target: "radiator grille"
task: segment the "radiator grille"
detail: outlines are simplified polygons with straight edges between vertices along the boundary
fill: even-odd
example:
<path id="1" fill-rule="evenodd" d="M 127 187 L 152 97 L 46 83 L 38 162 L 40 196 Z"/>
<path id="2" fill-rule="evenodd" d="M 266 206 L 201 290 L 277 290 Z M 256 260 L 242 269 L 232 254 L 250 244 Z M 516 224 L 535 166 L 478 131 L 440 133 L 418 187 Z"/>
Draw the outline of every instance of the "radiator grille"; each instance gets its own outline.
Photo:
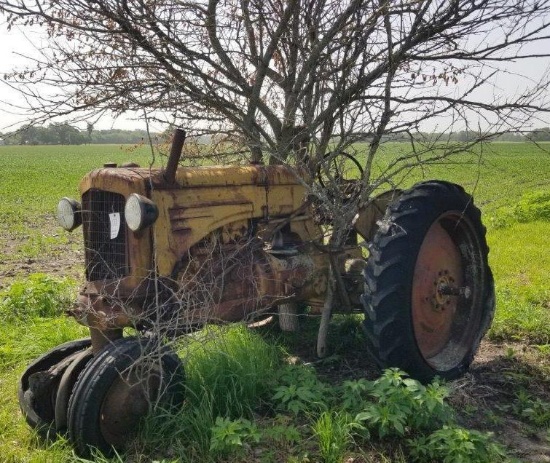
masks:
<path id="1" fill-rule="evenodd" d="M 126 224 L 124 218 L 124 208 L 125 202 L 124 195 L 93 189 L 83 194 L 82 201 L 82 213 L 84 236 L 86 267 L 86 277 L 88 281 L 109 280 L 120 278 L 128 274 L 128 269 L 126 251 Z"/>

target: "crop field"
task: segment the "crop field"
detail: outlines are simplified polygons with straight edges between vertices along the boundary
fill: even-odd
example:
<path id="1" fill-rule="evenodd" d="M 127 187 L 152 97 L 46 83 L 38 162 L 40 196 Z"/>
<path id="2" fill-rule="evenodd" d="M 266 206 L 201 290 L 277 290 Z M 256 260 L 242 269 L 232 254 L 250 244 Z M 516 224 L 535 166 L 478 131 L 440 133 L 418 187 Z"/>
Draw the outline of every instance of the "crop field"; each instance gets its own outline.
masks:
<path id="1" fill-rule="evenodd" d="M 443 179 L 462 184 L 482 210 L 497 293 L 497 314 L 470 374 L 448 385 L 435 384 L 431 389 L 408 383 L 395 372 L 388 371 L 380 379 L 364 353 L 364 341 L 358 320 L 335 319 L 331 325 L 330 342 L 333 354 L 321 362 L 312 356 L 318 319 L 304 320 L 306 336 L 294 336 L 272 329 L 251 333 L 241 326 L 215 329 L 224 348 L 209 338 L 198 346 L 187 346 L 186 366 L 190 395 L 183 414 L 163 418 L 153 417 L 144 424 L 143 437 L 124 454 L 109 460 L 97 454 L 95 461 L 175 461 L 288 462 L 324 462 L 333 463 L 465 461 L 480 462 L 507 461 L 550 462 L 550 144 L 540 146 L 524 143 L 495 143 L 484 145 L 482 156 L 460 155 L 451 163 L 430 166 L 405 178 L 407 185 L 423 179 Z M 0 146 L 0 350 L 0 462 L 54 462 L 79 461 L 64 438 L 43 442 L 26 424 L 18 408 L 16 393 L 17 380 L 27 364 L 40 354 L 63 342 L 88 335 L 86 330 L 62 313 L 70 306 L 84 274 L 81 229 L 69 234 L 57 226 L 54 211 L 60 197 L 78 197 L 78 182 L 85 173 L 108 162 L 135 162 L 147 167 L 152 161 L 151 149 L 141 146 L 92 145 L 84 146 Z M 247 388 L 221 383 L 220 378 L 242 370 L 245 383 L 255 385 L 249 398 L 236 394 L 218 405 L 215 396 Z M 357 391 L 388 397 L 386 422 L 371 400 L 356 404 Z M 380 162 L 400 151 L 399 143 L 386 145 Z M 424 429 L 429 421 L 441 423 L 439 430 L 430 434 Z M 213 401 L 197 400 L 207 389 Z M 209 384 L 207 371 L 220 373 Z M 473 447 L 475 457 L 464 457 Z M 256 377 L 245 376 L 254 369 Z M 229 403 L 242 405 L 227 409 Z M 163 162 L 157 154 L 155 164 Z"/>

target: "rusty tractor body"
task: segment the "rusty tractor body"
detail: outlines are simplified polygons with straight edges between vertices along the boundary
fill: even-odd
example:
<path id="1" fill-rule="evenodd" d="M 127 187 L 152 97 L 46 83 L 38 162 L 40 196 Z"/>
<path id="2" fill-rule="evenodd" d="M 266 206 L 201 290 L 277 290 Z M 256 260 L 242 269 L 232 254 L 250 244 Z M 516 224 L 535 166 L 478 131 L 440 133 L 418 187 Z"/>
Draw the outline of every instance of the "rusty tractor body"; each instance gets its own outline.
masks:
<path id="1" fill-rule="evenodd" d="M 295 310 L 299 303 L 328 321 L 332 312 L 364 313 L 369 350 L 381 367 L 395 366 L 426 382 L 437 375 L 448 378 L 458 377 L 467 369 L 494 313 L 493 279 L 486 260 L 488 251 L 478 209 L 460 186 L 445 182 L 423 182 L 408 190 L 383 194 L 359 211 L 345 246 L 329 252 L 325 246 L 323 227 L 316 218 L 305 185 L 292 169 L 279 165 L 218 166 L 177 168 L 184 134 L 177 132 L 166 169 L 107 166 L 87 174 L 80 184 L 81 202 L 64 198 L 58 208 L 59 221 L 68 231 L 83 225 L 87 279 L 70 314 L 90 329 L 90 338 L 59 346 L 34 362 L 22 376 L 19 387 L 20 404 L 29 424 L 45 434 L 67 431 L 79 454 L 87 455 L 93 446 L 105 452 L 123 445 L 155 397 L 165 397 L 171 405 L 182 400 L 183 367 L 174 353 L 158 344 L 163 336 L 187 333 L 209 322 L 255 321 L 262 315 L 278 312 L 284 329 L 297 329 Z M 148 370 L 145 389 L 142 370 L 136 366 L 145 352 L 158 357 L 157 367 Z M 157 336 L 122 337 L 125 326 Z M 364 259 L 364 247 L 357 242 L 368 241 L 369 257 Z"/>

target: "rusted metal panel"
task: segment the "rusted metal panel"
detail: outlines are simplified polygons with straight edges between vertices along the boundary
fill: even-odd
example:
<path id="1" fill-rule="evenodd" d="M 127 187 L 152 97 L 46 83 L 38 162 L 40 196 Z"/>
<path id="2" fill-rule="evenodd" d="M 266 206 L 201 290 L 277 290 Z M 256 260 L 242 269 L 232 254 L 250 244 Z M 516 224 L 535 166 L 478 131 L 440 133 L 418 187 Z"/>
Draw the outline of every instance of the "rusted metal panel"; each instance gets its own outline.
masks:
<path id="1" fill-rule="evenodd" d="M 80 182 L 80 190 L 81 194 L 92 188 L 119 193 L 126 196 L 132 193 L 136 193 L 146 195 L 148 179 L 150 178 L 151 174 L 156 175 L 160 175 L 160 170 L 157 169 L 152 171 L 142 168 L 134 168 L 130 169 L 124 168 L 101 168 L 93 171 L 87 174 Z"/>
<path id="2" fill-rule="evenodd" d="M 300 183 L 289 168 L 281 166 L 244 165 L 242 166 L 216 166 L 190 167 L 180 168 L 176 174 L 176 183 L 178 188 L 202 188 L 208 186 L 236 186 L 255 185 L 259 186 L 266 185 L 296 185 Z M 162 188 L 162 180 L 157 177 L 158 186 Z"/>
<path id="3" fill-rule="evenodd" d="M 81 191 L 85 192 L 93 188 L 121 194 L 126 198 L 134 192 L 152 198 L 160 213 L 152 227 L 139 232 L 127 231 L 127 249 L 130 274 L 116 281 L 88 282 L 79 297 L 78 306 L 71 312 L 80 322 L 100 330 L 110 330 L 134 324 L 142 317 L 147 297 L 147 286 L 153 277 L 172 278 L 173 290 L 170 304 L 177 308 L 177 294 L 198 290 L 198 285 L 211 288 L 203 295 L 209 300 L 191 307 L 181 306 L 178 315 L 194 322 L 212 320 L 234 321 L 252 317 L 257 313 L 284 302 L 299 300 L 309 303 L 313 309 L 320 307 L 328 284 L 329 256 L 317 248 L 322 242 L 322 230 L 313 220 L 306 199 L 306 188 L 289 169 L 283 166 L 215 166 L 178 169 L 173 182 L 167 182 L 160 169 L 122 168 L 103 168 L 90 173 L 81 181 Z M 268 251 L 275 236 L 283 231 L 285 238 L 282 242 L 289 252 Z M 210 242 L 215 243 L 214 255 L 207 248 Z"/>
<path id="4" fill-rule="evenodd" d="M 299 207 L 303 200 L 304 190 L 289 170 L 281 166 L 214 166 L 210 167 L 183 168 L 178 170 L 175 180 L 180 188 L 165 190 L 163 183 L 157 183 L 150 196 L 159 208 L 159 218 L 154 226 L 155 240 L 160 258 L 157 259 L 160 275 L 169 275 L 176 264 L 188 250 L 214 230 L 234 222 L 245 220 L 264 218 L 266 214 L 276 216 L 287 214 Z"/>

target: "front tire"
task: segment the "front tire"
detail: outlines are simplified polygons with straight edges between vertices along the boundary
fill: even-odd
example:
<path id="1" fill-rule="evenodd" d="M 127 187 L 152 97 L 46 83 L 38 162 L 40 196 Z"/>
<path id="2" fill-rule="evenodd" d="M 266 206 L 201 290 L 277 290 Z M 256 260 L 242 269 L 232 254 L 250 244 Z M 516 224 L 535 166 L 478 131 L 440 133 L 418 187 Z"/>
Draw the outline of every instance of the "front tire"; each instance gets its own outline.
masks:
<path id="1" fill-rule="evenodd" d="M 165 407 L 182 405 L 184 390 L 184 377 L 183 366 L 176 354 L 152 340 L 132 338 L 122 338 L 108 345 L 87 364 L 76 383 L 68 405 L 68 433 L 78 455 L 89 458 L 92 448 L 96 448 L 106 455 L 110 455 L 113 448 L 123 449 L 137 432 L 141 419 L 145 417 L 154 404 Z"/>
<path id="2" fill-rule="evenodd" d="M 70 365 L 74 357 L 91 346 L 91 338 L 86 338 L 67 342 L 57 346 L 39 357 L 28 366 L 18 382 L 18 398 L 21 411 L 27 423 L 38 432 L 42 438 L 55 438 L 55 417 L 56 395 L 60 379 L 64 372 Z"/>
<path id="3" fill-rule="evenodd" d="M 457 378 L 466 372 L 494 315 L 494 284 L 487 257 L 488 249 L 479 209 L 474 206 L 472 199 L 460 186 L 448 182 L 428 181 L 416 185 L 402 194 L 388 209 L 372 242 L 371 251 L 365 272 L 366 290 L 363 300 L 369 349 L 380 367 L 397 367 L 425 383 L 437 376 L 447 379 Z"/>

